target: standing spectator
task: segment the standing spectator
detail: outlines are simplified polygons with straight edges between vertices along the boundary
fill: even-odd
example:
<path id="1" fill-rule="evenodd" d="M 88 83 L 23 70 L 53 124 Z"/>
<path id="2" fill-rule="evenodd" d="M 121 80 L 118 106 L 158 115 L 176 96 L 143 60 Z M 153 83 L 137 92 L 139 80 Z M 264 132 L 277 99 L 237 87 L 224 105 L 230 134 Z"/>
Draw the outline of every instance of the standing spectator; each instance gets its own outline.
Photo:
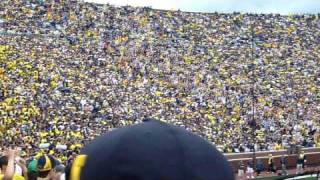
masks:
<path id="1" fill-rule="evenodd" d="M 306 159 L 306 155 L 305 157 L 304 151 L 302 151 L 298 154 L 297 163 L 297 167 L 296 174 L 301 174 L 303 173 L 303 169 L 305 166 L 305 164 L 307 160 Z"/>
<path id="2" fill-rule="evenodd" d="M 2 180 L 22 180 L 27 179 L 27 169 L 25 165 L 25 161 L 21 159 L 21 158 L 17 156 L 17 152 L 14 150 L 8 150 L 5 154 L 4 156 L 0 157 L 0 167 L 1 171 L 0 178 Z M 17 161 L 17 164 L 21 167 L 24 177 L 15 173 L 15 161 Z"/>
<path id="3" fill-rule="evenodd" d="M 253 163 L 251 159 L 247 164 L 247 172 L 246 172 L 247 174 L 247 178 L 250 179 L 254 179 L 254 176 Z"/>
<path id="4" fill-rule="evenodd" d="M 67 171 L 66 175 L 72 180 L 101 180 L 105 179 L 130 180 L 148 179 L 149 180 L 160 179 L 175 180 L 173 179 L 194 180 L 200 179 L 207 180 L 234 180 L 235 178 L 231 167 L 223 155 L 205 140 L 181 128 L 159 121 L 150 119 L 146 119 L 143 123 L 118 129 L 101 136 L 88 145 L 82 150 L 81 155 L 77 156 L 73 162 L 72 166 Z M 184 155 L 180 154 L 184 151 Z"/>
<path id="5" fill-rule="evenodd" d="M 50 155 L 44 155 L 40 157 L 39 158 L 37 161 L 37 170 L 39 173 L 39 177 L 42 178 L 48 178 L 51 180 L 60 180 L 61 174 L 61 172 L 56 170 L 56 168 L 60 166 L 60 162 Z"/>
<path id="6" fill-rule="evenodd" d="M 280 160 L 281 166 L 281 175 L 287 175 L 288 174 L 286 169 L 288 162 L 288 155 L 286 154 L 287 155 L 282 155 Z"/>
<path id="7" fill-rule="evenodd" d="M 264 167 L 263 163 L 261 159 L 258 159 L 257 161 L 256 168 L 257 176 L 259 176 L 264 169 Z"/>
<path id="8" fill-rule="evenodd" d="M 238 175 L 240 179 L 242 179 L 244 175 L 245 170 L 245 166 L 242 160 L 239 162 L 239 164 Z"/>
<path id="9" fill-rule="evenodd" d="M 38 160 L 34 159 L 30 161 L 28 165 L 28 180 L 37 180 L 38 173 L 37 168 L 37 161 Z"/>
<path id="10" fill-rule="evenodd" d="M 273 155 L 271 154 L 269 154 L 268 161 L 268 173 L 274 173 L 276 171 L 274 166 Z"/>

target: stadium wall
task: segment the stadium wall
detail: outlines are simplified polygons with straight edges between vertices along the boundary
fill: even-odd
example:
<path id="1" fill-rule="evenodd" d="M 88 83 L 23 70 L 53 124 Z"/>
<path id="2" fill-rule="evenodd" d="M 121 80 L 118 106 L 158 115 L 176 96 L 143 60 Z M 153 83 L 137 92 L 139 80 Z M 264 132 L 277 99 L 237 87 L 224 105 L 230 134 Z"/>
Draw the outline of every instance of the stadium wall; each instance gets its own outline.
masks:
<path id="1" fill-rule="evenodd" d="M 264 169 L 266 170 L 268 166 L 268 154 L 272 154 L 274 159 L 275 165 L 277 170 L 281 169 L 281 167 L 280 160 L 282 155 L 288 154 L 288 164 L 287 168 L 295 168 L 296 166 L 297 158 L 297 154 L 291 154 L 289 155 L 287 150 L 281 150 L 279 151 L 270 151 L 256 152 L 256 157 L 257 159 L 261 159 L 264 165 Z M 240 161 L 244 161 L 243 162 L 246 166 L 253 158 L 253 153 L 251 152 L 249 153 L 232 153 L 224 154 L 228 160 L 235 172 L 238 170 Z M 307 161 L 306 164 L 309 167 L 315 167 L 320 166 L 320 148 L 304 148 L 302 149 L 305 153 Z"/>

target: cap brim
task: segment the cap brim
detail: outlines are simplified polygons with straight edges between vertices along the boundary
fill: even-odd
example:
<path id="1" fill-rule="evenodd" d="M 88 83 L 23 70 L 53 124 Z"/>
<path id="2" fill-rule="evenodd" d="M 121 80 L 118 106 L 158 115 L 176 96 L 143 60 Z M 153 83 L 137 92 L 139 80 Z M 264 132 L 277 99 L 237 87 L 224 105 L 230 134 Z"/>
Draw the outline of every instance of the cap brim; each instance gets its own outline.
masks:
<path id="1" fill-rule="evenodd" d="M 38 171 L 38 173 L 39 177 L 43 178 L 47 177 L 50 171 L 51 170 L 46 170 L 48 171 Z"/>

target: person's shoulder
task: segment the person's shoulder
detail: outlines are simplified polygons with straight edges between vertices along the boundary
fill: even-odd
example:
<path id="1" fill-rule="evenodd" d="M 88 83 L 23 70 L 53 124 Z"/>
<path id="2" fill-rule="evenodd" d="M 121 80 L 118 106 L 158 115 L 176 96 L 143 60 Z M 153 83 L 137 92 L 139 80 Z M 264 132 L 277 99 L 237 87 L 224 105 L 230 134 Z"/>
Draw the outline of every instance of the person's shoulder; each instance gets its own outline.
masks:
<path id="1" fill-rule="evenodd" d="M 19 175 L 14 175 L 13 180 L 25 180 L 25 178 L 23 176 Z"/>

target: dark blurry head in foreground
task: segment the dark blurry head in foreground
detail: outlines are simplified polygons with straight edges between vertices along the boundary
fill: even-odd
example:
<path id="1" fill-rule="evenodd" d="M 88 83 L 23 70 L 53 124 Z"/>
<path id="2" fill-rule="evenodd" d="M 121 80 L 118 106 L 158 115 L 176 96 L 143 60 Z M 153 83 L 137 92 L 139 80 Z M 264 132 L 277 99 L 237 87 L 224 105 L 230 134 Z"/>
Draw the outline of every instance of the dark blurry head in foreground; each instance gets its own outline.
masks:
<path id="1" fill-rule="evenodd" d="M 232 170 L 224 156 L 219 152 L 209 143 L 200 137 L 189 132 L 181 128 L 155 120 L 147 119 L 143 123 L 118 129 L 107 133 L 86 146 L 83 150 L 81 155 L 77 157 L 73 163 L 67 176 L 71 180 L 170 180 L 210 180 L 221 179 L 225 180 L 234 179 L 234 175 Z"/>
<path id="2" fill-rule="evenodd" d="M 0 159 L 0 166 L 1 172 L 5 172 L 6 170 L 6 169 L 8 162 L 8 157 L 4 156 L 1 156 Z"/>

